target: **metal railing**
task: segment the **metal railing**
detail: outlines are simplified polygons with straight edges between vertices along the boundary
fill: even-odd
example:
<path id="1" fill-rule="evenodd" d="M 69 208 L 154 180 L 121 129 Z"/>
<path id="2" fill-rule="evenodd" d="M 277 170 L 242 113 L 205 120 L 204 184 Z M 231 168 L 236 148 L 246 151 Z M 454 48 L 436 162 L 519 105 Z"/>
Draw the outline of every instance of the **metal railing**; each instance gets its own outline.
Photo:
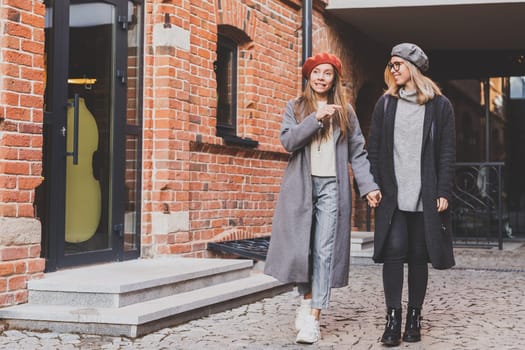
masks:
<path id="1" fill-rule="evenodd" d="M 503 174 L 504 162 L 486 162 L 468 163 L 456 163 L 455 172 L 454 195 L 451 205 L 454 240 L 456 244 L 475 246 L 497 246 L 502 250 L 503 233 L 508 224 L 508 214 L 504 207 Z"/>

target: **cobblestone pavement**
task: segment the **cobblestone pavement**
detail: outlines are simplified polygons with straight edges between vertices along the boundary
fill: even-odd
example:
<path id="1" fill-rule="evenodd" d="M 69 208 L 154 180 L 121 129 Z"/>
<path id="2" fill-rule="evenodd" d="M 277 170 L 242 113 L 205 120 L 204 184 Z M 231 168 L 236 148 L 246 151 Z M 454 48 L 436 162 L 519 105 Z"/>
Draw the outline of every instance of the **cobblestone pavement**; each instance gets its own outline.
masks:
<path id="1" fill-rule="evenodd" d="M 163 329 L 143 337 L 135 339 L 86 335 L 46 333 L 12 330 L 7 330 L 0 334 L 0 349 L 119 349 L 324 349 L 382 349 L 379 339 L 384 327 L 384 308 L 380 265 L 371 264 L 369 259 L 354 259 L 350 274 L 350 286 L 333 290 L 330 308 L 322 317 L 321 324 L 322 339 L 317 345 L 296 345 L 293 323 L 299 301 L 296 292 L 290 292 L 187 323 L 176 327 Z M 525 344 L 525 247 L 515 245 L 501 251 L 493 249 L 456 249 L 457 267 L 443 271 L 430 269 L 428 291 L 423 311 L 422 341 L 418 343 L 403 343 L 397 348 L 406 349 L 523 349 Z"/>

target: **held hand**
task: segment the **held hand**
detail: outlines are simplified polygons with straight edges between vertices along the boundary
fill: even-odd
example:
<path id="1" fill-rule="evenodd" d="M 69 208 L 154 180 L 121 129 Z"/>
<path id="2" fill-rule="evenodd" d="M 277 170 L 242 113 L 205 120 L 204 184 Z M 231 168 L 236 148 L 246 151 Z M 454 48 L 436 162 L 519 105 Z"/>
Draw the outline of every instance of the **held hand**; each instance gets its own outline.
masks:
<path id="1" fill-rule="evenodd" d="M 437 200 L 437 208 L 438 212 L 442 212 L 446 210 L 448 207 L 448 201 L 446 198 L 440 197 Z"/>
<path id="2" fill-rule="evenodd" d="M 342 108 L 340 105 L 330 104 L 326 104 L 317 111 L 316 116 L 317 120 L 321 121 L 328 118 L 332 117 L 335 113 L 338 110 Z"/>
<path id="3" fill-rule="evenodd" d="M 366 198 L 370 207 L 374 208 L 378 206 L 382 198 L 382 196 L 380 190 L 375 190 L 366 194 Z"/>

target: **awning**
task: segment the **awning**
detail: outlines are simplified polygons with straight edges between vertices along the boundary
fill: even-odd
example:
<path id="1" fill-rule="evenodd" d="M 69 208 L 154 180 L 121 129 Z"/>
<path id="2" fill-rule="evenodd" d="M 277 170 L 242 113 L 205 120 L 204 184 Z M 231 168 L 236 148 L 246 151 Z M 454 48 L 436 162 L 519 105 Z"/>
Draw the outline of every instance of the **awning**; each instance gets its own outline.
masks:
<path id="1" fill-rule="evenodd" d="M 328 13 L 357 29 L 379 45 L 389 48 L 400 42 L 415 42 L 439 60 L 437 70 L 444 71 L 459 58 L 461 72 L 468 70 L 473 61 L 479 61 L 479 67 L 471 67 L 480 74 L 525 74 L 524 54 L 525 50 L 524 30 L 525 26 L 525 1 L 501 0 L 497 1 L 449 0 L 389 0 L 330 0 L 326 9 Z"/>
<path id="2" fill-rule="evenodd" d="M 364 0 L 357 1 L 347 0 L 330 0 L 327 9 L 329 13 L 338 17 L 347 23 L 352 25 L 376 41 L 389 47 L 401 41 L 407 41 L 416 42 L 427 49 L 472 49 L 476 50 L 497 49 L 511 50 L 516 49 L 525 49 L 524 31 L 525 27 L 525 1 L 464 1 L 430 0 L 408 1 Z"/>

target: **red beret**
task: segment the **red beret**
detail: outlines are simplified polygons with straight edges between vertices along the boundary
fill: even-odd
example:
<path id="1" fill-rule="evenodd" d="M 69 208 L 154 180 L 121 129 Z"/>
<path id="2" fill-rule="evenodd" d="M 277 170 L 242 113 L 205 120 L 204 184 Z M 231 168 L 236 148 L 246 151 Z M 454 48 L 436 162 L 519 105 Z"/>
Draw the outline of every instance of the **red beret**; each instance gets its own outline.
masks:
<path id="1" fill-rule="evenodd" d="M 312 70 L 317 66 L 321 64 L 328 63 L 332 65 L 340 76 L 342 69 L 342 64 L 339 58 L 334 55 L 327 53 L 320 53 L 316 55 L 308 58 L 305 62 L 302 67 L 302 74 L 305 79 L 308 79 Z"/>

